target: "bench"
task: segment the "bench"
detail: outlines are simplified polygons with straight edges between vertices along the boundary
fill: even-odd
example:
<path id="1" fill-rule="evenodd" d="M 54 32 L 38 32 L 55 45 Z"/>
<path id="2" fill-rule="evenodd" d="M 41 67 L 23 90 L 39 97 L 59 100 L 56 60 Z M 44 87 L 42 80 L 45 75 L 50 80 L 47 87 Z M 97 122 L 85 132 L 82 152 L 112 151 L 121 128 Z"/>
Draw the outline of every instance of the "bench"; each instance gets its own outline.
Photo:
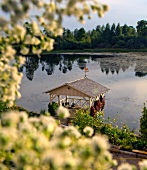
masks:
<path id="1" fill-rule="evenodd" d="M 136 153 L 136 159 L 138 156 L 138 154 L 142 154 L 147 156 L 147 152 L 146 151 L 136 150 L 132 150 L 132 152 Z"/>

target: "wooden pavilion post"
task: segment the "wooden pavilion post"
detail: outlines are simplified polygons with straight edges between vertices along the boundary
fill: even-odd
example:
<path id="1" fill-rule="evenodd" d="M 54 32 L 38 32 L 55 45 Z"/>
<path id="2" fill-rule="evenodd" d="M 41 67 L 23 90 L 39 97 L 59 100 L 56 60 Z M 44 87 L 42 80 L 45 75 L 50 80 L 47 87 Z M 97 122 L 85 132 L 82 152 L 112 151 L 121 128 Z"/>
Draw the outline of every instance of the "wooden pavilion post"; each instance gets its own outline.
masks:
<path id="1" fill-rule="evenodd" d="M 92 104 L 92 98 L 90 96 L 89 101 L 89 108 L 91 108 Z"/>
<path id="2" fill-rule="evenodd" d="M 50 104 L 52 104 L 52 94 L 50 94 Z"/>
<path id="3" fill-rule="evenodd" d="M 68 96 L 66 94 L 66 104 L 68 101 Z"/>
<path id="4" fill-rule="evenodd" d="M 51 94 L 50 92 L 50 104 L 52 104 L 53 99 L 57 96 L 55 94 Z"/>
<path id="5" fill-rule="evenodd" d="M 58 96 L 58 105 L 60 106 L 61 105 L 60 96 L 59 94 Z"/>

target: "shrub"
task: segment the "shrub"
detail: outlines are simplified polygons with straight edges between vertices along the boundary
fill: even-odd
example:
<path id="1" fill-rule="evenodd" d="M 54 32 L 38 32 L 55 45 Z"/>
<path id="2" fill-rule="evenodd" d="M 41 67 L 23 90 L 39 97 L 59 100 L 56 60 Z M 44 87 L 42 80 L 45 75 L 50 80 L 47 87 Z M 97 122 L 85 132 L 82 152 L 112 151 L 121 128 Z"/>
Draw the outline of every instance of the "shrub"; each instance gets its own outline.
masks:
<path id="1" fill-rule="evenodd" d="M 141 119 L 140 117 L 140 131 L 142 139 L 147 142 L 147 109 L 144 103 Z"/>
<path id="2" fill-rule="evenodd" d="M 87 126 L 89 126 L 93 128 L 95 133 L 100 133 L 102 129 L 102 127 L 103 129 L 105 125 L 104 122 L 105 120 L 103 116 L 103 112 L 97 112 L 97 113 L 94 117 L 90 116 L 90 114 L 88 110 L 79 110 L 76 112 L 76 116 L 73 122 L 74 126 L 78 126 L 79 129 L 82 134 L 83 129 Z"/>
<path id="3" fill-rule="evenodd" d="M 0 101 L 0 116 L 3 112 L 7 111 L 8 108 L 6 102 Z"/>
<path id="4" fill-rule="evenodd" d="M 104 119 L 105 121 L 104 117 L 104 113 L 102 112 L 98 112 L 94 118 L 93 116 L 94 121 L 93 126 L 93 128 L 96 133 L 100 133 L 101 130 L 104 125 Z"/>
<path id="5" fill-rule="evenodd" d="M 29 112 L 29 111 L 22 107 L 17 105 L 13 105 L 12 107 L 8 107 L 6 102 L 0 101 L 0 115 L 3 113 L 10 111 L 23 111 L 27 113 L 29 117 L 38 117 L 41 115 L 37 113 L 32 111 Z M 48 114 L 46 113 L 44 112 L 44 114 Z M 42 111 L 41 113 L 43 114 Z"/>
<path id="6" fill-rule="evenodd" d="M 50 116 L 55 116 L 56 115 L 56 111 L 58 107 L 58 104 L 56 102 L 52 102 L 52 104 L 49 103 L 48 108 L 48 112 L 52 115 Z"/>
<path id="7" fill-rule="evenodd" d="M 45 111 L 45 109 L 41 109 L 40 111 L 40 115 L 49 116 L 50 116 L 50 113 Z"/>
<path id="8" fill-rule="evenodd" d="M 129 128 L 125 125 L 120 129 L 119 130 L 118 126 L 113 127 L 111 123 L 107 124 L 104 124 L 104 125 L 101 130 L 102 135 L 103 134 L 106 134 L 108 137 L 110 143 L 112 144 L 121 146 L 122 149 L 127 150 L 132 150 L 133 148 L 133 143 L 137 141 L 136 135 L 131 132 L 130 128 Z"/>
<path id="9" fill-rule="evenodd" d="M 132 133 L 129 127 L 125 125 L 123 125 L 123 127 L 119 129 L 118 126 L 113 126 L 111 120 L 110 122 L 110 118 L 107 119 L 109 120 L 105 120 L 102 113 L 101 112 L 97 113 L 98 114 L 94 117 L 91 117 L 88 111 L 80 110 L 78 110 L 76 114 L 76 116 L 73 122 L 75 126 L 78 126 L 78 128 L 83 135 L 83 129 L 87 126 L 89 126 L 93 128 L 95 133 L 101 133 L 108 136 L 108 139 L 111 144 L 117 145 L 121 146 L 122 149 L 127 150 L 132 150 L 135 145 L 135 142 L 137 146 L 137 138 L 134 133 Z"/>
<path id="10" fill-rule="evenodd" d="M 147 146 L 147 143 L 141 139 L 136 140 L 134 143 L 133 141 L 132 147 L 133 145 L 133 149 L 142 150 Z"/>
<path id="11" fill-rule="evenodd" d="M 76 112 L 76 116 L 73 122 L 74 126 L 78 127 L 79 131 L 82 133 L 83 133 L 83 129 L 87 126 L 93 127 L 94 121 L 93 116 L 92 118 L 89 114 L 89 112 L 83 110 L 79 110 Z"/>

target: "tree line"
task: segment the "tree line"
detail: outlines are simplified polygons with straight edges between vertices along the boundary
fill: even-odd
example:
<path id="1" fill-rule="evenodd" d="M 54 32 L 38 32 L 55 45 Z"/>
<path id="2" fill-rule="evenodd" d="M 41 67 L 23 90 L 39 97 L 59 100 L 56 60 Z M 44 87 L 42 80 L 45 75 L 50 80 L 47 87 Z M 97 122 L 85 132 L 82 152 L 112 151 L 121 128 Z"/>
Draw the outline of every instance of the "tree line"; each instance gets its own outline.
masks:
<path id="1" fill-rule="evenodd" d="M 75 29 L 74 31 L 69 30 L 71 29 L 64 28 L 64 31 L 62 36 L 54 37 L 52 33 L 47 31 L 43 30 L 46 35 L 55 39 L 54 49 L 57 50 L 79 50 L 83 49 L 104 48 L 119 48 L 138 49 L 142 49 L 147 47 L 147 22 L 146 20 L 142 20 L 137 22 L 137 25 L 135 29 L 133 26 L 129 26 L 125 23 L 122 27 L 118 22 L 117 26 L 114 22 L 111 26 L 108 22 L 106 25 L 99 25 L 95 27 L 97 28 L 87 31 L 83 28 L 83 27 L 79 29 Z"/>

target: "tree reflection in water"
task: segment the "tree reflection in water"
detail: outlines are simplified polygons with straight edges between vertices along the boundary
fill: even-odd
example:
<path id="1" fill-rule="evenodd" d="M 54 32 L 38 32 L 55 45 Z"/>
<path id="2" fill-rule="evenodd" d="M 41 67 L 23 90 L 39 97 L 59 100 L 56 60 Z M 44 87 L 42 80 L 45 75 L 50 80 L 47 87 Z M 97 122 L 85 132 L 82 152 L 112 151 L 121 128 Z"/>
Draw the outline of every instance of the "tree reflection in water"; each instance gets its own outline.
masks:
<path id="1" fill-rule="evenodd" d="M 137 72 L 136 71 L 135 76 L 142 77 L 146 76 L 147 74 L 147 73 Z"/>
<path id="2" fill-rule="evenodd" d="M 34 73 L 39 67 L 39 61 L 38 57 L 26 57 L 26 61 L 24 65 L 23 65 L 19 68 L 19 72 L 25 72 L 26 77 L 31 81 L 33 80 Z"/>
<path id="3" fill-rule="evenodd" d="M 26 57 L 26 61 L 24 65 L 22 65 L 19 69 L 20 72 L 24 72 L 24 73 L 29 80 L 32 81 L 34 76 L 34 73 L 39 67 L 41 64 L 41 70 L 46 72 L 48 74 L 46 75 L 51 75 L 54 73 L 55 67 L 57 67 L 58 66 L 60 71 L 65 74 L 69 71 L 71 71 L 73 67 L 73 63 L 77 63 L 78 67 L 82 70 L 86 67 L 87 63 L 87 59 L 90 63 L 91 62 L 93 61 L 98 63 L 101 68 L 101 72 L 105 73 L 107 75 L 111 73 L 112 74 L 116 73 L 119 74 L 120 70 L 124 72 L 131 67 L 135 66 L 134 73 L 135 71 L 135 76 L 141 77 L 146 76 L 147 76 L 147 56 L 143 59 L 136 58 L 124 56 L 116 56 L 118 57 L 112 56 L 105 56 L 103 55 L 95 56 L 67 55 L 43 55 L 40 59 L 36 56 L 30 56 Z"/>
<path id="4" fill-rule="evenodd" d="M 85 70 L 83 69 L 86 67 L 86 63 L 87 63 L 83 58 L 79 58 L 77 61 L 77 64 L 81 70 Z"/>

